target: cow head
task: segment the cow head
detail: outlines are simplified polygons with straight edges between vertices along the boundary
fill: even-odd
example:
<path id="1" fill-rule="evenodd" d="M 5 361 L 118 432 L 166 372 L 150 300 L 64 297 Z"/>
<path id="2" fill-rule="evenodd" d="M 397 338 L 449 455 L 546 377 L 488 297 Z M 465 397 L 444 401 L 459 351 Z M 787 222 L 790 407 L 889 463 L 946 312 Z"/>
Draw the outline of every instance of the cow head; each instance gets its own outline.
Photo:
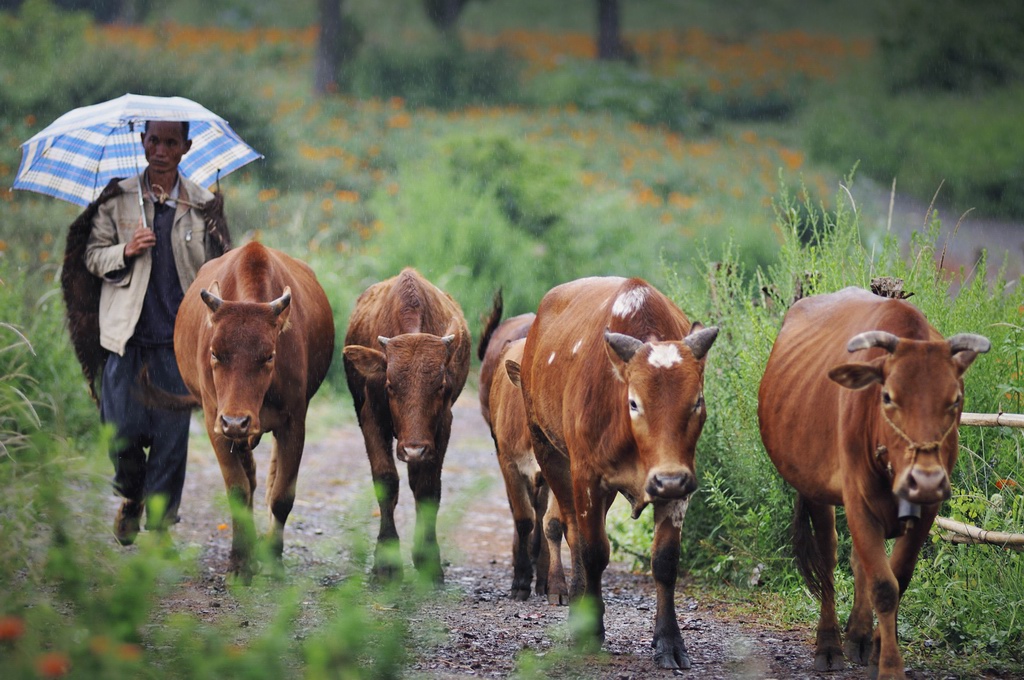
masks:
<path id="1" fill-rule="evenodd" d="M 606 348 L 616 375 L 626 386 L 623 408 L 627 410 L 631 429 L 642 468 L 645 475 L 642 502 L 635 502 L 635 510 L 653 501 L 687 499 L 697 487 L 695 472 L 695 448 L 706 417 L 703 392 L 704 359 L 717 337 L 718 327 L 703 328 L 700 324 L 694 324 L 689 335 L 680 341 L 662 341 L 644 342 L 632 336 L 605 331 Z"/>
<path id="2" fill-rule="evenodd" d="M 444 336 L 417 332 L 378 338 L 383 351 L 356 345 L 344 347 L 344 357 L 369 381 L 383 379 L 396 441 L 396 454 L 399 460 L 410 463 L 428 461 L 435 456 L 438 446 L 447 443 L 438 441 L 438 434 L 450 431 L 452 397 L 453 391 L 452 376 L 455 372 L 452 365 L 459 327 L 456 319 L 452 319 Z"/>
<path id="3" fill-rule="evenodd" d="M 893 492 L 900 500 L 917 505 L 940 503 L 951 495 L 949 473 L 956 461 L 958 435 L 956 430 L 963 407 L 963 389 L 962 376 L 978 354 L 990 350 L 990 341 L 983 336 L 967 334 L 956 335 L 944 341 L 922 341 L 903 339 L 883 331 L 870 331 L 853 337 L 846 346 L 849 352 L 876 347 L 883 348 L 887 352 L 873 361 L 842 364 L 829 371 L 829 378 L 848 389 L 859 390 L 875 386 L 878 410 L 885 423 L 880 425 L 878 451 L 887 451 L 886 460 L 879 460 L 891 476 Z"/>
<path id="4" fill-rule="evenodd" d="M 207 321 L 210 328 L 209 359 L 217 402 L 217 413 L 213 431 L 227 438 L 238 441 L 257 439 L 262 432 L 259 416 L 265 395 L 273 379 L 278 337 L 287 325 L 291 299 L 291 288 L 286 286 L 281 297 L 266 303 L 221 300 L 218 282 L 214 282 L 209 290 L 202 289 L 200 295 L 208 310 Z"/>

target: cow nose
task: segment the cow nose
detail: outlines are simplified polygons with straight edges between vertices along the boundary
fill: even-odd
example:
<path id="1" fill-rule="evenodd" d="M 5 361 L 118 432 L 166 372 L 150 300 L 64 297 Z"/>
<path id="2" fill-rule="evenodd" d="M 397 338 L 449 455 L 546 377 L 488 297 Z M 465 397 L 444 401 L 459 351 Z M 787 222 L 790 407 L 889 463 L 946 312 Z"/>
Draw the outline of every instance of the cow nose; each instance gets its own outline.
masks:
<path id="1" fill-rule="evenodd" d="M 429 447 L 423 444 L 410 444 L 408 445 L 400 445 L 397 452 L 399 460 L 406 462 L 419 462 L 427 458 Z"/>
<path id="2" fill-rule="evenodd" d="M 947 473 L 942 467 L 937 465 L 924 467 L 915 465 L 909 470 L 896 490 L 897 496 L 909 502 L 923 505 L 938 503 L 947 499 L 951 496 L 951 489 Z"/>
<path id="3" fill-rule="evenodd" d="M 223 413 L 220 417 L 221 429 L 223 435 L 230 438 L 240 438 L 248 436 L 252 420 L 251 416 L 247 415 L 241 416 L 230 416 Z"/>
<path id="4" fill-rule="evenodd" d="M 692 473 L 685 471 L 661 472 L 654 471 L 650 474 L 646 487 L 647 494 L 653 498 L 678 499 L 689 497 L 697 487 L 696 481 Z"/>

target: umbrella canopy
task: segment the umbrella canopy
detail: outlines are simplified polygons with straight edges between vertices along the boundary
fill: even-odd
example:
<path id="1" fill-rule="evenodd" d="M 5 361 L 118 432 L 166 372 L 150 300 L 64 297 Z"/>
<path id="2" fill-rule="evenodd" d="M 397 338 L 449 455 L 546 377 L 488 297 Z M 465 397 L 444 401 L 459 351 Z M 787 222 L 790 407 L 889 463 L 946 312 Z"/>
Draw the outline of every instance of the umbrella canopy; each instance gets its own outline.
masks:
<path id="1" fill-rule="evenodd" d="M 21 145 L 23 158 L 12 188 L 35 191 L 83 206 L 93 201 L 112 178 L 135 175 L 146 162 L 140 136 L 145 121 L 189 121 L 192 147 L 182 158 L 179 169 L 184 175 L 201 186 L 208 187 L 218 176 L 227 174 L 263 156 L 254 150 L 235 133 L 224 119 L 195 102 L 181 97 L 161 97 L 128 94 L 100 104 L 75 109 L 61 116 L 46 128 Z"/>

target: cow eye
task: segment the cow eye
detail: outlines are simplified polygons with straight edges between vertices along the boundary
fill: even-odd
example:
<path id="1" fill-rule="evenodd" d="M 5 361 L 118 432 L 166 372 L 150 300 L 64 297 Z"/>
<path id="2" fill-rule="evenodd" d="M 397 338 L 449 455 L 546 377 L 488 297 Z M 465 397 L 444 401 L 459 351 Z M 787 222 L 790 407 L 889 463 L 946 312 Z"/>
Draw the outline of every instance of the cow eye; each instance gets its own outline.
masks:
<path id="1" fill-rule="evenodd" d="M 704 394 L 700 394 L 694 406 L 694 411 L 698 411 L 704 406 L 705 402 L 703 395 Z"/>
<path id="2" fill-rule="evenodd" d="M 882 396 L 882 401 L 885 406 L 890 406 L 892 403 L 891 395 L 887 391 L 883 391 Z"/>
<path id="3" fill-rule="evenodd" d="M 639 411 L 639 407 L 637 402 L 633 399 L 629 399 L 629 404 L 630 410 L 634 412 L 638 412 Z"/>
<path id="4" fill-rule="evenodd" d="M 957 395 L 949 407 L 950 411 L 954 411 L 961 405 L 962 401 L 962 395 Z"/>
<path id="5" fill-rule="evenodd" d="M 274 361 L 275 355 L 271 354 L 271 355 L 265 357 L 263 361 L 263 363 L 268 364 L 272 363 Z"/>
<path id="6" fill-rule="evenodd" d="M 218 356 L 212 349 L 210 355 L 212 362 L 217 363 L 220 361 L 220 360 Z"/>

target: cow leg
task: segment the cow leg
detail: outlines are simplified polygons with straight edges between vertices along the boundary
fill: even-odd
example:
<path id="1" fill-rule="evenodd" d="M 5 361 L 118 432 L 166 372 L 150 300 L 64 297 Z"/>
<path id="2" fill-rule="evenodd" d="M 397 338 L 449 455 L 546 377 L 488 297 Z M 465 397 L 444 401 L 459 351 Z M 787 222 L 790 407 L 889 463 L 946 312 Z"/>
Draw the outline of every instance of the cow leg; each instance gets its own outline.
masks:
<path id="1" fill-rule="evenodd" d="M 564 535 L 569 545 L 572 559 L 575 565 L 575 535 L 576 523 L 569 463 L 568 458 L 552 445 L 541 429 L 531 425 L 530 431 L 534 454 L 541 468 L 546 483 L 550 490 L 548 507 L 544 517 L 544 537 L 547 542 L 550 556 L 547 590 L 549 604 L 566 606 L 574 593 L 567 588 L 561 559 L 561 540 Z"/>
<path id="2" fill-rule="evenodd" d="M 885 551 L 883 531 L 863 508 L 852 508 L 847 506 L 847 516 L 853 542 L 853 548 L 864 571 L 866 590 L 870 595 L 871 603 L 877 617 L 878 623 L 873 637 L 874 641 L 869 667 L 869 677 L 885 680 L 901 680 L 906 678 L 896 636 L 896 614 L 899 602 L 900 587 Z"/>
<path id="3" fill-rule="evenodd" d="M 817 629 L 814 668 L 818 671 L 836 670 L 845 666 L 835 606 L 834 572 L 837 562 L 837 541 L 834 506 L 810 502 L 806 497 L 798 494 L 793 523 L 794 550 L 798 567 L 810 590 L 820 601 L 820 615 Z"/>
<path id="4" fill-rule="evenodd" d="M 252 554 L 256 538 L 255 525 L 253 519 L 253 493 L 256 487 L 255 468 L 252 451 L 247 443 L 233 442 L 213 432 L 215 414 L 206 414 L 206 426 L 221 469 L 230 503 L 230 509 L 232 516 L 232 547 L 229 560 L 229 571 L 237 576 L 246 584 L 250 583 L 254 572 Z"/>
<path id="5" fill-rule="evenodd" d="M 854 601 L 845 631 L 845 639 L 843 647 L 847 657 L 851 661 L 860 665 L 868 665 L 871 653 L 873 629 L 873 612 L 864 569 L 854 550 L 851 555 L 850 561 L 854 579 Z"/>
<path id="6" fill-rule="evenodd" d="M 408 467 L 410 485 L 415 499 L 416 511 L 416 528 L 414 536 L 413 559 L 414 565 L 421 575 L 440 585 L 444 579 L 436 533 L 436 523 L 441 497 L 441 460 L 422 463 L 410 463 Z"/>
<path id="7" fill-rule="evenodd" d="M 279 570 L 283 568 L 282 564 L 284 527 L 294 504 L 299 468 L 304 447 L 305 425 L 301 418 L 296 423 L 294 419 L 274 433 L 267 487 L 266 500 L 269 511 L 270 529 L 267 536 L 269 551 Z"/>
<path id="8" fill-rule="evenodd" d="M 392 450 L 393 431 L 382 423 L 390 423 L 385 404 L 384 412 L 374 412 L 372 400 L 367 399 L 363 404 L 359 420 L 370 464 L 375 493 L 380 509 L 380 525 L 374 553 L 373 578 L 382 581 L 400 580 L 403 572 L 402 561 L 399 545 L 399 538 L 394 519 L 394 514 L 398 499 L 399 487 L 399 478 Z"/>
<path id="9" fill-rule="evenodd" d="M 566 525 L 563 519 L 559 503 L 550 487 L 547 496 L 547 507 L 543 517 L 543 537 L 547 548 L 548 560 L 545 592 L 547 593 L 549 604 L 565 606 L 569 604 L 569 592 L 566 582 L 562 559 L 562 538 L 566 530 Z"/>
<path id="10" fill-rule="evenodd" d="M 689 499 L 659 503 L 654 506 L 655 533 L 652 548 L 652 571 L 656 585 L 657 607 L 652 645 L 655 661 L 660 668 L 690 670 L 691 664 L 678 624 L 675 607 L 675 592 L 680 554 L 680 542 L 683 519 Z"/>
<path id="11" fill-rule="evenodd" d="M 513 599 L 523 601 L 528 600 L 533 573 L 533 565 L 531 559 L 532 542 L 536 518 L 531 491 L 532 482 L 523 475 L 514 461 L 509 460 L 511 453 L 499 447 L 498 458 L 514 523 L 513 548 L 513 578 L 510 594 Z"/>
<path id="12" fill-rule="evenodd" d="M 610 546 L 605 529 L 605 516 L 612 497 L 602 491 L 597 479 L 581 479 L 573 485 L 578 524 L 577 550 L 573 551 L 573 594 L 582 593 L 582 599 L 575 596 L 571 602 L 570 617 L 577 619 L 574 629 L 580 632 L 578 641 L 585 642 L 588 637 L 602 643 L 605 635 L 604 618 L 604 606 L 602 592 L 602 575 L 610 560 Z M 588 631 L 587 611 L 594 618 Z"/>
<path id="13" fill-rule="evenodd" d="M 529 481 L 530 500 L 534 521 L 530 536 L 530 557 L 536 571 L 535 593 L 539 595 L 546 594 L 550 564 L 550 552 L 547 540 L 544 535 L 544 516 L 546 512 L 551 491 L 544 481 L 542 476 L 538 471 Z"/>

